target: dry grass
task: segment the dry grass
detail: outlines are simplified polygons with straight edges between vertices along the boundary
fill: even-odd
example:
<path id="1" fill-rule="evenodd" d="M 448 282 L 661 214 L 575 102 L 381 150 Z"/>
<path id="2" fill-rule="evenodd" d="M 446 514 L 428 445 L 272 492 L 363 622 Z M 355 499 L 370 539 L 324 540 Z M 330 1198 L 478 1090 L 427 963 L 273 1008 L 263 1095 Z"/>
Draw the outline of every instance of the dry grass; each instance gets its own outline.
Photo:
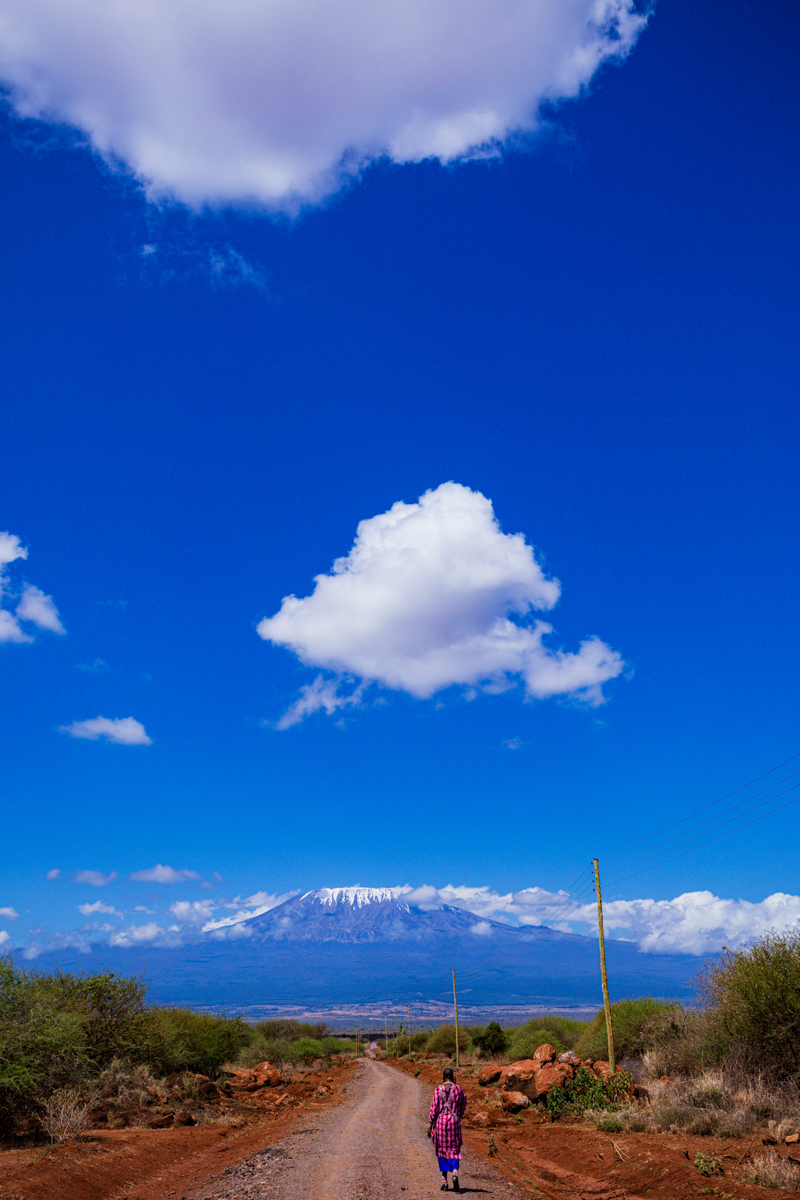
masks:
<path id="1" fill-rule="evenodd" d="M 53 1141 L 62 1141 L 80 1137 L 88 1125 L 88 1113 L 89 1105 L 85 1097 L 77 1089 L 63 1088 L 53 1093 L 44 1104 L 44 1110 L 40 1120 L 43 1128 Z"/>
<path id="2" fill-rule="evenodd" d="M 782 1157 L 773 1149 L 769 1149 L 766 1153 L 754 1157 L 744 1177 L 750 1181 L 765 1187 L 779 1188 L 796 1192 L 800 1191 L 800 1166 L 790 1159 Z"/>
<path id="3" fill-rule="evenodd" d="M 766 1125 L 777 1140 L 782 1142 L 787 1134 L 800 1131 L 800 1109 L 796 1092 L 791 1089 L 781 1089 L 757 1079 L 750 1082 L 749 1086 L 734 1090 L 726 1084 L 720 1071 L 711 1069 L 692 1079 L 678 1079 L 665 1083 L 649 1079 L 646 1084 L 651 1100 L 650 1106 L 627 1105 L 612 1114 L 630 1132 L 679 1132 L 698 1136 L 743 1137 Z M 609 1117 L 609 1113 L 599 1110 L 586 1113 L 587 1118 L 596 1124 Z"/>

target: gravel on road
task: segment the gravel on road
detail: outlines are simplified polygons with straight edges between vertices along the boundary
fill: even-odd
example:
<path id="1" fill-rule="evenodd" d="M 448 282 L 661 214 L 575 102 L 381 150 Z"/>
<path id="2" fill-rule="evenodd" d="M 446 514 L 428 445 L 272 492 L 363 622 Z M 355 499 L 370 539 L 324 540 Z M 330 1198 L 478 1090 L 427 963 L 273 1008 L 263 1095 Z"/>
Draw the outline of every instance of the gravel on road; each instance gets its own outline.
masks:
<path id="1" fill-rule="evenodd" d="M 381 1200 L 390 1195 L 402 1200 L 429 1200 L 440 1195 L 441 1178 L 432 1145 L 426 1136 L 430 1089 L 416 1080 L 378 1062 L 363 1061 L 357 1077 L 348 1085 L 348 1099 L 337 1108 L 309 1116 L 309 1122 L 278 1141 L 184 1194 L 178 1200 L 318 1200 Z M 520 1200 L 527 1193 L 507 1182 L 488 1159 L 472 1162 L 467 1152 L 462 1160 L 460 1179 L 462 1193 L 480 1195 L 482 1200 Z"/>

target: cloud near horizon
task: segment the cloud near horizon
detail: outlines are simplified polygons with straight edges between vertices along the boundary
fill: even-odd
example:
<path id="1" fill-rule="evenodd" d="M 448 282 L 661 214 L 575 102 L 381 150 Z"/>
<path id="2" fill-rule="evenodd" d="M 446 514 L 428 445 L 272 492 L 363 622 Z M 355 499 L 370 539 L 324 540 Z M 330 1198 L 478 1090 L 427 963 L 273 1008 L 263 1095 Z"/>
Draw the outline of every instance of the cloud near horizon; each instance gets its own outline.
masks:
<path id="1" fill-rule="evenodd" d="M 0 607 L 0 642 L 24 643 L 33 641 L 33 637 L 19 625 L 21 621 L 60 635 L 66 633 L 52 598 L 33 584 L 24 584 L 19 599 L 13 614 L 7 607 Z M 14 561 L 28 559 L 28 549 L 22 545 L 18 537 L 7 532 L 0 532 L 0 605 L 5 594 L 12 595 L 7 569 Z"/>
<path id="2" fill-rule="evenodd" d="M 645 953 L 702 956 L 718 953 L 723 945 L 733 948 L 744 947 L 771 930 L 800 929 L 800 896 L 776 892 L 759 902 L 717 897 L 707 890 L 680 895 L 670 900 L 639 899 L 607 901 L 603 906 L 607 931 L 634 943 Z M 297 890 L 281 894 L 258 892 L 250 896 L 198 901 L 181 900 L 171 903 L 167 911 L 174 922 L 166 926 L 155 920 L 115 929 L 87 925 L 81 930 L 50 933 L 37 928 L 20 952 L 29 960 L 48 950 L 70 947 L 89 954 L 99 932 L 109 933 L 109 945 L 129 948 L 137 946 L 176 947 L 197 942 L 205 936 L 235 941 L 249 937 L 253 931 L 246 921 L 299 894 Z M 487 886 L 422 884 L 418 886 L 404 885 L 389 889 L 394 895 L 427 912 L 449 905 L 466 909 L 478 918 L 471 932 L 481 938 L 493 937 L 492 920 L 522 928 L 550 924 L 555 906 L 569 903 L 569 893 L 533 887 L 503 894 Z M 573 910 L 566 921 L 556 922 L 554 928 L 595 937 L 597 909 L 590 903 Z M 123 917 L 114 907 L 97 902 L 79 909 L 86 916 L 102 913 Z M 236 909 L 235 913 L 214 919 L 216 912 Z M 140 906 L 135 910 L 155 916 L 153 911 Z M 99 872 L 82 872 L 105 879 Z M 0 943 L 11 941 L 8 934 Z"/>
<path id="3" fill-rule="evenodd" d="M 239 0 L 232 6 L 205 0 L 142 0 L 137 4 L 110 5 L 97 0 L 0 0 L 0 72 L 19 115 L 75 126 L 110 164 L 124 163 L 146 183 L 151 197 L 172 196 L 192 206 L 241 202 L 294 211 L 300 203 L 324 200 L 370 161 L 385 157 L 396 163 L 496 155 L 503 144 L 538 130 L 541 107 L 578 96 L 604 62 L 625 59 L 648 20 L 633 0 L 404 0 L 330 0 L 321 6 L 305 0 L 284 4 Z"/>
<path id="4" fill-rule="evenodd" d="M 67 726 L 58 727 L 59 731 L 77 739 L 94 740 L 103 739 L 111 744 L 122 745 L 152 745 L 152 739 L 148 736 L 142 723 L 132 717 L 110 719 L 99 715 L 97 718 L 74 722 Z"/>
<path id="5" fill-rule="evenodd" d="M 258 636 L 294 651 L 304 664 L 334 672 L 334 680 L 318 676 L 277 723 L 282 730 L 320 709 L 329 713 L 360 702 L 363 688 L 373 681 L 422 699 L 455 684 L 496 693 L 523 681 L 528 697 L 575 696 L 593 705 L 603 703 L 602 684 L 622 673 L 622 657 L 594 635 L 584 639 L 576 653 L 553 649 L 543 644 L 553 627 L 542 620 L 529 620 L 532 610 L 552 610 L 561 595 L 560 581 L 546 577 L 523 534 L 504 534 L 485 495 L 450 481 L 424 494 L 415 505 L 398 501 L 386 512 L 360 522 L 352 550 L 334 563 L 332 573 L 316 576 L 314 593 L 304 598 L 285 597 L 278 613 L 258 623 Z M 361 681 L 348 695 L 340 692 L 342 681 L 351 676 Z"/>

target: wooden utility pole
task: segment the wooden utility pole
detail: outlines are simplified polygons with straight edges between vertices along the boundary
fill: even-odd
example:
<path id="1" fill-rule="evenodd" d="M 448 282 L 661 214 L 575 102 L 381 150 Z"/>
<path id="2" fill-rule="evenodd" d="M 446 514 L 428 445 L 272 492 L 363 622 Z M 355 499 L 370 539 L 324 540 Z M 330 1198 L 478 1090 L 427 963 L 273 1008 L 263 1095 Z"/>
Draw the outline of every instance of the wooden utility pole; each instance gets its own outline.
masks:
<path id="1" fill-rule="evenodd" d="M 408 1054 L 409 1060 L 411 1055 L 411 1030 L 410 1007 L 410 1001 L 408 1004 L 408 1028 L 407 1033 L 409 1044 L 408 1050 Z"/>
<path id="2" fill-rule="evenodd" d="M 388 1017 L 385 1012 L 385 1044 L 384 1051 L 388 1056 Z"/>
<path id="3" fill-rule="evenodd" d="M 357 1024 L 356 1026 L 356 1058 L 358 1057 L 359 1039 L 359 1029 Z"/>
<path id="4" fill-rule="evenodd" d="M 396 1023 L 395 1050 L 395 1059 L 397 1059 L 398 1055 L 399 1026 L 399 1018 L 397 1013 L 396 1016 Z"/>
<path id="5" fill-rule="evenodd" d="M 455 1025 L 455 1038 L 456 1048 L 455 1055 L 456 1069 L 459 1065 L 459 1049 L 458 1026 L 458 1019 L 457 1000 L 456 987 L 455 972 L 453 968 L 452 975 L 454 999 Z"/>
<path id="6" fill-rule="evenodd" d="M 598 859 L 596 857 L 593 861 L 598 913 L 598 925 L 600 960 L 605 1014 L 607 1031 L 608 1057 L 611 1075 L 615 1075 L 616 1071 L 611 1010 L 609 994 L 606 964 L 601 890 Z"/>

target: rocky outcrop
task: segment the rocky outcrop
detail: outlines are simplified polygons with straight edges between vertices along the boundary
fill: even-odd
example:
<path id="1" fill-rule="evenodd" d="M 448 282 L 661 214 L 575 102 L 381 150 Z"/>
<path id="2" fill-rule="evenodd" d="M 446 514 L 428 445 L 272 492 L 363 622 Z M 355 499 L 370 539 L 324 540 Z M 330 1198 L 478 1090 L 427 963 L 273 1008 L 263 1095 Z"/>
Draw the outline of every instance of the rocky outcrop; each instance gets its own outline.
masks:
<path id="1" fill-rule="evenodd" d="M 509 1065 L 500 1074 L 499 1083 L 503 1093 L 503 1104 L 505 1108 L 505 1094 L 522 1094 L 530 1101 L 540 1101 L 556 1088 L 563 1088 L 567 1082 L 573 1078 L 577 1069 L 580 1065 L 580 1059 L 574 1054 L 569 1059 L 564 1055 L 556 1062 L 556 1051 L 550 1044 L 543 1044 L 535 1052 L 531 1059 L 520 1060 Z"/>
<path id="2" fill-rule="evenodd" d="M 543 1064 L 548 1064 L 555 1061 L 557 1054 L 555 1047 L 546 1043 L 538 1047 L 533 1056 L 534 1060 Z"/>
<path id="3" fill-rule="evenodd" d="M 520 1092 L 514 1091 L 504 1091 L 502 1095 L 502 1106 L 504 1111 L 511 1113 L 516 1113 L 528 1107 L 530 1103 L 528 1096 Z"/>
<path id="4" fill-rule="evenodd" d="M 269 1063 L 265 1061 L 251 1069 L 239 1068 L 233 1072 L 233 1081 L 234 1085 L 247 1091 L 252 1092 L 265 1087 L 277 1087 L 282 1086 L 283 1081 L 279 1071 Z"/>
<path id="5" fill-rule="evenodd" d="M 536 1092 L 536 1099 L 540 1100 L 547 1096 L 553 1090 L 564 1087 L 566 1083 L 574 1077 L 574 1069 L 568 1064 L 549 1064 L 542 1067 L 537 1073 L 535 1078 Z"/>
<path id="6" fill-rule="evenodd" d="M 542 1067 L 542 1062 L 535 1059 L 527 1059 L 515 1062 L 507 1068 L 503 1085 L 504 1090 L 520 1092 L 527 1095 L 532 1099 L 536 1099 L 535 1078 L 536 1074 Z"/>
<path id="7" fill-rule="evenodd" d="M 609 1078 L 611 1075 L 611 1071 L 610 1062 L 599 1060 L 594 1062 L 592 1069 L 593 1073 L 599 1078 Z"/>

